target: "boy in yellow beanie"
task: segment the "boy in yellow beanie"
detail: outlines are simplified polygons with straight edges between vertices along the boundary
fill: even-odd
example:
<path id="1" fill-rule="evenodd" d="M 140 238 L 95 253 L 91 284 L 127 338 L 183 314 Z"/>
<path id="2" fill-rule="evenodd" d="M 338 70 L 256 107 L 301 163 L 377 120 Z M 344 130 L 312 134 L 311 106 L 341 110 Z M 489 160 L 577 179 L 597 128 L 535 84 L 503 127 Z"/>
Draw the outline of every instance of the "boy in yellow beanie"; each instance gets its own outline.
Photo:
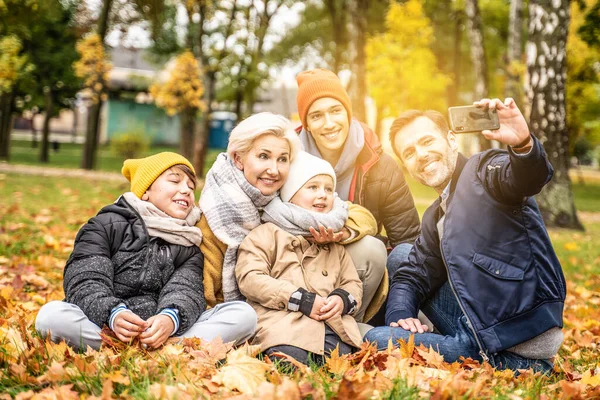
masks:
<path id="1" fill-rule="evenodd" d="M 131 183 L 130 192 L 125 193 L 114 203 L 103 208 L 80 229 L 75 240 L 74 249 L 64 269 L 64 301 L 53 301 L 43 306 L 36 319 L 36 329 L 43 335 L 50 334 L 53 341 L 64 340 L 76 349 L 84 350 L 89 346 L 96 349 L 101 345 L 100 328 L 106 324 L 120 341 L 129 342 L 137 337 L 144 346 L 156 348 L 164 344 L 169 337 L 198 337 L 209 340 L 219 336 L 226 342 L 242 342 L 253 335 L 256 323 L 256 314 L 250 306 L 242 302 L 232 302 L 220 305 L 207 311 L 203 288 L 203 256 L 199 249 L 202 238 L 201 230 L 194 225 L 199 221 L 201 213 L 195 202 L 196 176 L 192 164 L 181 155 L 169 151 L 140 159 L 129 159 L 124 162 L 122 173 Z"/>

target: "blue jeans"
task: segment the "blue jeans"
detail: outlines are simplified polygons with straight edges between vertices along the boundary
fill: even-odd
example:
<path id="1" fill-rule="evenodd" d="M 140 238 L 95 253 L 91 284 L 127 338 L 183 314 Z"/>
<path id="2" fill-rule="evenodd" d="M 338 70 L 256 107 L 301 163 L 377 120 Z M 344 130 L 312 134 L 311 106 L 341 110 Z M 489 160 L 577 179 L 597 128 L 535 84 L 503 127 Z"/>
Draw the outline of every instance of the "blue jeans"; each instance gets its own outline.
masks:
<path id="1" fill-rule="evenodd" d="M 395 343 L 401 339 L 408 341 L 413 334 L 415 345 L 423 344 L 426 348 L 430 346 L 444 356 L 444 360 L 451 363 L 459 360 L 460 356 L 476 360 L 483 361 L 478 344 L 465 316 L 462 311 L 448 281 L 432 296 L 421 305 L 421 310 L 431 321 L 439 333 L 418 333 L 414 334 L 399 327 L 381 326 L 368 331 L 364 338 L 365 341 L 375 342 L 380 350 L 386 349 L 390 339 Z M 513 370 L 533 368 L 536 372 L 548 373 L 553 369 L 553 364 L 547 360 L 528 359 L 507 351 L 503 351 L 492 355 L 488 355 L 490 364 L 498 369 L 509 369 Z M 405 247 L 396 253 L 395 248 L 388 258 L 388 271 L 395 271 L 402 260 L 402 255 L 409 256 Z"/>

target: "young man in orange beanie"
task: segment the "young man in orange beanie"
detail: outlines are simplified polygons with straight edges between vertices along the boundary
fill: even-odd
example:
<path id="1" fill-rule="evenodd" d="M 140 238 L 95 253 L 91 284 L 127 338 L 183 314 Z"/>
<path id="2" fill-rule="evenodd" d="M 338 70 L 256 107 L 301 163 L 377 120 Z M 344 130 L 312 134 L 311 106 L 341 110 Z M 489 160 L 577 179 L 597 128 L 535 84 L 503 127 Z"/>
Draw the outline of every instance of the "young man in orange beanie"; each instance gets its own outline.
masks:
<path id="1" fill-rule="evenodd" d="M 301 72 L 297 77 L 298 88 L 297 106 L 302 125 L 299 129 L 300 137 L 304 150 L 313 155 L 323 158 L 333 166 L 337 177 L 337 191 L 340 198 L 362 205 L 370 211 L 376 219 L 380 230 L 384 227 L 387 237 L 387 244 L 392 248 L 402 245 L 398 250 L 405 249 L 407 253 L 419 233 L 419 218 L 409 189 L 401 170 L 393 158 L 383 152 L 381 144 L 372 130 L 365 124 L 352 118 L 352 106 L 348 95 L 336 74 L 323 68 Z M 347 246 L 364 286 L 363 307 L 367 306 L 376 294 L 381 295 L 380 281 L 387 293 L 387 280 L 381 282 L 385 269 L 386 251 L 382 242 L 372 237 L 367 237 L 351 245 Z M 382 263 L 374 262 L 383 259 Z"/>

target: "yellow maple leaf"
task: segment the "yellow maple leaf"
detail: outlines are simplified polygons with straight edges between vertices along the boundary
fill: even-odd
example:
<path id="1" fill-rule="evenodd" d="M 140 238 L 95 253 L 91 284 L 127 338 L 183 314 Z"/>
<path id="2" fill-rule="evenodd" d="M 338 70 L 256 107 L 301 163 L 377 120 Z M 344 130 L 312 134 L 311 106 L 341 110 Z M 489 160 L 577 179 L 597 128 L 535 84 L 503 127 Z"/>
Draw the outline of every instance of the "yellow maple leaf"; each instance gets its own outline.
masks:
<path id="1" fill-rule="evenodd" d="M 328 370 L 332 373 L 336 375 L 343 375 L 350 367 L 350 363 L 347 357 L 341 357 L 339 354 L 339 349 L 337 346 L 331 353 L 327 359 L 325 364 Z"/>
<path id="2" fill-rule="evenodd" d="M 600 374 L 596 372 L 599 369 L 596 369 L 596 371 L 589 370 L 585 371 L 583 374 L 580 382 L 583 384 L 592 386 L 596 386 L 600 385 Z"/>
<path id="3" fill-rule="evenodd" d="M 407 343 L 405 340 L 399 340 L 400 352 L 402 358 L 411 358 L 415 348 L 414 339 L 414 335 L 411 334 Z"/>
<path id="4" fill-rule="evenodd" d="M 121 370 L 116 370 L 118 371 L 112 371 L 114 372 L 104 374 L 104 379 L 108 379 L 114 383 L 119 383 L 124 385 L 127 386 L 131 383 L 130 380 L 129 376 L 125 375 Z"/>
<path id="5" fill-rule="evenodd" d="M 226 365 L 219 370 L 212 379 L 215 382 L 221 384 L 230 390 L 236 390 L 242 393 L 249 394 L 255 393 L 258 387 L 261 383 L 266 381 L 266 373 L 271 367 L 266 363 L 248 355 L 246 348 L 241 348 L 235 350 L 228 354 Z"/>

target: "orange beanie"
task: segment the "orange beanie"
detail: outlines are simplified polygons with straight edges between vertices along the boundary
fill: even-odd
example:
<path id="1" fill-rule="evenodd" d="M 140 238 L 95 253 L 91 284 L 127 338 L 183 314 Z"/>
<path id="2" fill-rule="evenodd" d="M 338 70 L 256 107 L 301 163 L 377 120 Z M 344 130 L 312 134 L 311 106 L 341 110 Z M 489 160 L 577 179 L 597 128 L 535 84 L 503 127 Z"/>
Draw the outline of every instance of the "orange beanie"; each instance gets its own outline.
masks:
<path id="1" fill-rule="evenodd" d="M 337 75 L 330 70 L 322 69 L 314 69 L 299 73 L 296 78 L 298 86 L 297 101 L 298 112 L 303 126 L 306 128 L 306 118 L 311 105 L 317 100 L 321 98 L 330 97 L 340 101 L 346 110 L 348 115 L 348 120 L 351 121 L 352 117 L 352 109 L 350 99 L 346 91 L 343 87 Z"/>

